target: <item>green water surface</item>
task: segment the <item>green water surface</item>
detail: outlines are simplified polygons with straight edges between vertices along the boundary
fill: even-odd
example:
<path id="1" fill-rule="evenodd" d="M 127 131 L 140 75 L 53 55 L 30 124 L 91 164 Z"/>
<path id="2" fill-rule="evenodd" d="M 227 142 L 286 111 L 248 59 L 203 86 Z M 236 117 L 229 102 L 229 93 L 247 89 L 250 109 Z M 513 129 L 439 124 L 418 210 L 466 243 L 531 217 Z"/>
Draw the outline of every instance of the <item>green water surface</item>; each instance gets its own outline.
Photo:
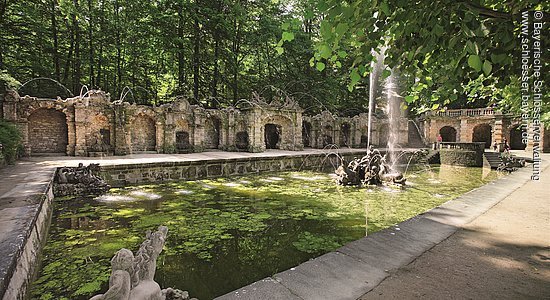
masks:
<path id="1" fill-rule="evenodd" d="M 405 188 L 373 187 L 343 187 L 335 185 L 330 175 L 314 172 L 290 172 L 150 185 L 133 186 L 111 190 L 109 194 L 98 198 L 70 198 L 56 199 L 48 240 L 43 253 L 43 266 L 38 279 L 33 284 L 31 295 L 33 299 L 85 299 L 107 289 L 110 272 L 110 259 L 117 250 L 124 247 L 135 252 L 144 238 L 145 231 L 165 224 L 170 229 L 164 250 L 158 260 L 155 280 L 163 287 L 179 288 L 202 300 L 210 299 L 289 268 L 365 236 L 367 223 L 369 234 L 405 220 L 454 198 L 495 178 L 495 174 L 479 168 L 433 167 L 408 173 L 408 184 Z"/>

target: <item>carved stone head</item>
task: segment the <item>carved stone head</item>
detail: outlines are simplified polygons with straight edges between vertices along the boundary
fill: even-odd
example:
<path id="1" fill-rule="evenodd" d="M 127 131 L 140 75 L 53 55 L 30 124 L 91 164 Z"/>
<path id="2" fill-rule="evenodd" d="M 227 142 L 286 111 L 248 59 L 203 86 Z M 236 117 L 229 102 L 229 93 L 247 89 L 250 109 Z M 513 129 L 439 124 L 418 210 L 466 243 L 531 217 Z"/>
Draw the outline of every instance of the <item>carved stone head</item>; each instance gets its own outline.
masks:
<path id="1" fill-rule="evenodd" d="M 118 270 L 130 271 L 133 267 L 134 257 L 133 253 L 130 250 L 123 248 L 118 251 L 117 252 L 111 260 L 111 264 L 112 268 L 113 271 Z"/>

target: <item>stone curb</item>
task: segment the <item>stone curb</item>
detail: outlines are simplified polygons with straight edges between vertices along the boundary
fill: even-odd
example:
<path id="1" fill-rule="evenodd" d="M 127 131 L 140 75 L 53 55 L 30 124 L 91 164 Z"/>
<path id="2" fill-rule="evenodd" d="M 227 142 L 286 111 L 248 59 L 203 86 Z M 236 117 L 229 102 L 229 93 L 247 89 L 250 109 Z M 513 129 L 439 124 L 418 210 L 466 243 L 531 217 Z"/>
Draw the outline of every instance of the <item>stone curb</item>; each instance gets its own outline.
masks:
<path id="1" fill-rule="evenodd" d="M 12 191 L 25 188 L 20 196 L 27 205 L 2 208 L 2 224 L 9 222 L 13 230 L 1 242 L 0 253 L 0 299 L 25 299 L 26 292 L 32 281 L 37 267 L 39 255 L 45 242 L 51 214 L 53 194 L 52 189 L 53 178 L 56 168 L 51 168 L 34 172 L 32 176 L 38 178 L 40 182 L 34 182 L 30 185 L 15 186 L 13 190 L 3 195 L 0 199 L 5 201 L 19 197 L 13 195 Z M 6 221 L 7 216 L 11 217 Z"/>

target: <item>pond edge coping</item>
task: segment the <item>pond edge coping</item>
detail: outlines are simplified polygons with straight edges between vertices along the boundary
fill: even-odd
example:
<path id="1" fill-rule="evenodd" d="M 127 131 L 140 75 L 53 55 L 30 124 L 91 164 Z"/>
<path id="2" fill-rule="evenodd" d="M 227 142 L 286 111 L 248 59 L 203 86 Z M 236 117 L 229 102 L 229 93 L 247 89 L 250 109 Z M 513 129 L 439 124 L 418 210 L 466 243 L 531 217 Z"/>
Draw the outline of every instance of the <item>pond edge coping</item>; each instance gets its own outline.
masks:
<path id="1" fill-rule="evenodd" d="M 5 256 L 0 258 L 1 262 L 0 267 L 0 298 L 5 300 L 20 299 L 27 299 L 27 292 L 39 269 L 40 257 L 44 245 L 45 245 L 53 207 L 53 181 L 57 167 L 51 167 L 34 171 L 32 175 L 39 178 L 37 183 L 29 189 L 22 192 L 23 195 L 8 197 L 2 196 L 3 200 L 7 200 L 11 198 L 21 198 L 23 203 L 28 201 L 29 205 L 4 208 L 3 211 L 7 209 L 12 209 L 17 216 L 11 220 L 21 225 L 12 233 L 17 235 L 8 240 L 8 249 L 0 249 L 0 255 Z M 15 186 L 12 191 L 20 187 Z"/>

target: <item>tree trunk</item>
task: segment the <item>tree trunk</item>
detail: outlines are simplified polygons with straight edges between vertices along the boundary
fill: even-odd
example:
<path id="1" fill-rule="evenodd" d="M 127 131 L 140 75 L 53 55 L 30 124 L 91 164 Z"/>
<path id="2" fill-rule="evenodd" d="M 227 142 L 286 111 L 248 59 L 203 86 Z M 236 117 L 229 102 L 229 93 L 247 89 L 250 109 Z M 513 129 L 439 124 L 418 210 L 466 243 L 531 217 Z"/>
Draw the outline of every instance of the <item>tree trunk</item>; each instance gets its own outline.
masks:
<path id="1" fill-rule="evenodd" d="M 75 36 L 74 60 L 73 73 L 73 90 L 75 95 L 80 92 L 81 70 L 80 44 L 80 33 L 79 22 L 76 15 L 74 13 L 72 17 Z M 75 7 L 76 11 L 79 11 L 79 5 L 78 0 L 73 0 Z"/>
<path id="2" fill-rule="evenodd" d="M 214 68 L 212 84 L 211 91 L 212 97 L 215 98 L 218 96 L 217 91 L 218 93 L 217 85 L 218 87 L 219 69 L 219 53 L 220 49 L 219 40 L 219 34 L 216 32 L 214 35 L 215 44 L 214 45 Z"/>
<path id="3" fill-rule="evenodd" d="M 119 9 L 118 0 L 115 0 L 114 5 L 115 22 L 116 40 L 116 48 L 117 52 L 116 56 L 117 74 L 116 79 L 115 77 L 114 84 L 115 92 L 117 95 L 121 92 L 122 72 L 122 60 L 121 37 L 119 25 Z"/>
<path id="4" fill-rule="evenodd" d="M 237 16 L 235 16 L 234 24 L 234 28 L 235 32 L 232 48 L 233 56 L 233 80 L 232 84 L 233 96 L 233 103 L 236 104 L 238 100 L 238 69 L 239 71 L 238 65 L 239 63 L 238 58 L 240 47 L 240 33 L 239 24 L 237 20 Z"/>
<path id="5" fill-rule="evenodd" d="M 195 100 L 198 104 L 199 100 L 199 89 L 200 81 L 199 83 L 200 69 L 200 31 L 199 20 L 198 1 L 195 1 L 196 9 L 195 7 L 194 34 L 194 40 L 193 63 L 193 92 Z"/>
<path id="6" fill-rule="evenodd" d="M 74 35 L 73 28 L 69 24 L 67 20 L 66 19 L 65 23 L 70 32 L 70 44 L 65 65 L 63 79 L 63 84 L 67 85 L 68 81 L 68 78 L 73 59 L 72 54 L 73 56 L 74 40 Z"/>
<path id="7" fill-rule="evenodd" d="M 177 54 L 178 66 L 178 86 L 179 92 L 183 92 L 185 84 L 185 68 L 184 45 L 183 39 L 184 29 L 184 22 L 183 9 L 181 3 L 178 7 L 178 40 L 179 38 Z"/>
<path id="8" fill-rule="evenodd" d="M 97 86 L 101 88 L 102 82 L 103 82 L 102 78 L 103 50 L 103 42 L 101 39 L 99 42 L 99 47 L 97 73 L 96 81 L 95 82 Z M 103 3 L 99 3 L 99 32 L 104 32 L 104 27 L 105 21 L 104 14 L 105 16 Z"/>
<path id="9" fill-rule="evenodd" d="M 89 79 L 90 89 L 96 87 L 95 85 L 94 72 L 94 67 L 93 34 L 93 13 L 92 0 L 88 0 L 88 7 L 89 21 L 88 25 L 89 29 L 88 31 L 89 47 Z"/>
<path id="10" fill-rule="evenodd" d="M 59 59 L 58 40 L 58 32 L 56 16 L 56 10 L 57 0 L 51 0 L 51 24 L 52 28 L 53 50 L 53 54 L 54 72 L 54 76 L 55 80 L 60 81 L 60 63 Z"/>

